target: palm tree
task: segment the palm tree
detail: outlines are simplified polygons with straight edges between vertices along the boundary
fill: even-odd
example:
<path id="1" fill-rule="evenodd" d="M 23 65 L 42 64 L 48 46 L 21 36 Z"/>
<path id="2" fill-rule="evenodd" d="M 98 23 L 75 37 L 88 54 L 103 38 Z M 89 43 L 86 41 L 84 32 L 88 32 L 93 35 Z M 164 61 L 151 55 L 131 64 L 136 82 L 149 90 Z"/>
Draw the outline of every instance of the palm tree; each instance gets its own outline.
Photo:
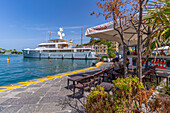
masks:
<path id="1" fill-rule="evenodd" d="M 170 7 L 170 2 L 169 2 L 166 0 L 160 0 L 160 2 L 150 1 L 148 5 L 148 9 L 144 14 L 144 18 L 145 16 L 144 22 L 146 26 L 144 27 L 148 28 L 147 34 L 148 34 L 147 40 L 144 41 L 145 45 L 145 50 L 147 54 L 146 62 L 147 60 L 148 61 L 149 56 L 151 55 L 154 49 L 159 47 L 163 45 L 165 45 L 169 42 L 170 38 L 170 17 L 169 13 Z M 147 70 L 147 66 L 148 62 L 147 62 L 146 63 L 146 68 Z M 156 4 L 158 5 L 155 5 Z"/>

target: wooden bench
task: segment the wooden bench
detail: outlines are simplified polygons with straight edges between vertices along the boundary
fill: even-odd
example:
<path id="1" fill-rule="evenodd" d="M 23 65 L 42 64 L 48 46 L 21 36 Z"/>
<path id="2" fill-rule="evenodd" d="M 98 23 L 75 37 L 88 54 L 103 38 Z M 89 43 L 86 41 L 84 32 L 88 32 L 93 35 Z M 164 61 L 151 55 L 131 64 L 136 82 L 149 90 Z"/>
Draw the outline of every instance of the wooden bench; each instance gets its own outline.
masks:
<path id="1" fill-rule="evenodd" d="M 162 78 L 165 78 L 166 80 L 166 85 L 168 86 L 169 85 L 170 75 L 158 74 L 156 74 L 157 81 L 157 85 L 161 82 Z"/>
<path id="2" fill-rule="evenodd" d="M 82 91 L 83 96 L 84 94 L 84 90 L 91 89 L 91 82 L 92 76 L 86 76 L 88 77 L 84 77 L 77 80 L 77 85 L 76 83 L 73 87 L 73 95 L 75 95 L 75 89 L 78 88 L 76 89 L 81 89 Z"/>
<path id="3" fill-rule="evenodd" d="M 103 76 L 105 70 L 98 72 L 94 74 L 85 76 L 86 77 L 81 77 L 81 78 L 76 80 L 77 84 L 74 84 L 73 87 L 73 95 L 75 95 L 75 90 L 76 88 L 82 90 L 82 94 L 84 94 L 84 90 L 91 89 L 92 85 L 96 85 L 102 82 L 103 78 L 102 76 Z"/>

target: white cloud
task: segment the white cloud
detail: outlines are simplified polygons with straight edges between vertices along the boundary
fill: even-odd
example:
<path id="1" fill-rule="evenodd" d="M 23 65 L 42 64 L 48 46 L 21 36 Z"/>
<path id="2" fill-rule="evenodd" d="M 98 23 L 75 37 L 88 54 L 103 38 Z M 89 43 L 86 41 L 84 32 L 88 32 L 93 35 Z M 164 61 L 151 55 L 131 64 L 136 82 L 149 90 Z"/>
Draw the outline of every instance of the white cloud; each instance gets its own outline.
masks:
<path id="1" fill-rule="evenodd" d="M 63 29 L 79 29 L 83 27 L 87 27 L 85 26 L 71 26 L 69 27 L 63 27 Z"/>
<path id="2" fill-rule="evenodd" d="M 25 26 L 24 28 L 30 30 L 43 31 L 55 30 L 61 28 L 70 30 L 68 29 L 81 29 L 83 27 L 84 28 L 88 26 L 70 26 L 66 27 L 68 26 L 64 27 L 57 27 L 59 26 L 55 27 L 41 27 L 37 26 L 33 27 L 29 26 Z"/>
<path id="3" fill-rule="evenodd" d="M 44 27 L 26 27 L 24 28 L 30 30 L 43 31 L 47 31 L 51 29 L 52 28 Z"/>
<path id="4" fill-rule="evenodd" d="M 80 33 L 77 32 L 72 30 L 72 31 L 69 32 L 72 34 L 76 34 L 76 35 Z"/>

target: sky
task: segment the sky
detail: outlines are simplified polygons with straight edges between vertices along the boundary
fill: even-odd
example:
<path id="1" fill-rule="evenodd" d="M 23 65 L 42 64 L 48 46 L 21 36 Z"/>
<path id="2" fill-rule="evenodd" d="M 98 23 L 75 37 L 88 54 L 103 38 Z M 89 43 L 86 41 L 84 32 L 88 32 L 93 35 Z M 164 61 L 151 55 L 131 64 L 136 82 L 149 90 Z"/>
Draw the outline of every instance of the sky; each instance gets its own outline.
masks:
<path id="1" fill-rule="evenodd" d="M 37 47 L 38 44 L 41 43 L 47 42 L 49 35 L 48 31 L 52 31 L 52 38 L 60 38 L 57 34 L 59 28 L 62 27 L 66 36 L 64 38 L 68 40 L 72 39 L 74 43 L 80 44 L 81 40 L 81 27 L 83 27 L 84 33 L 83 39 L 83 43 L 85 43 L 89 42 L 90 38 L 85 36 L 85 32 L 87 28 L 102 24 L 106 22 L 104 18 L 105 17 L 96 17 L 95 15 L 91 16 L 90 15 L 91 12 L 99 10 L 96 4 L 96 2 L 100 0 L 0 0 L 0 48 L 9 49 L 16 49 L 20 51 L 25 48 L 33 48 Z"/>

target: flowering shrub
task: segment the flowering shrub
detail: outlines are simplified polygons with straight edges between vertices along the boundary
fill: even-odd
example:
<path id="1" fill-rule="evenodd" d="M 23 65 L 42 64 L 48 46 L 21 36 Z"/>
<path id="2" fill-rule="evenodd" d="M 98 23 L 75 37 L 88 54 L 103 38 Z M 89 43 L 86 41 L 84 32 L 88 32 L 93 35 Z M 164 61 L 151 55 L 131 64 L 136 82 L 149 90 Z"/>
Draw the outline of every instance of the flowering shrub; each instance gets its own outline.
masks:
<path id="1" fill-rule="evenodd" d="M 157 91 L 161 92 L 159 94 L 159 102 L 160 100 L 163 107 L 165 110 L 165 112 L 169 113 L 167 112 L 170 111 L 170 86 L 166 86 L 162 84 L 163 88 L 162 88 Z"/>
<path id="2" fill-rule="evenodd" d="M 105 92 L 104 89 L 104 88 L 97 86 L 97 88 L 90 92 L 90 93 L 88 96 L 87 102 L 85 105 L 87 112 L 88 113 L 96 112 L 99 113 L 111 113 L 115 112 L 120 113 L 131 113 L 144 111 L 145 112 L 156 111 L 160 113 L 163 108 L 161 104 L 163 103 L 158 98 L 154 99 L 156 100 L 150 101 L 149 100 L 151 96 L 154 91 L 153 88 L 146 90 L 141 82 L 138 81 L 140 80 L 136 77 L 134 78 L 130 77 L 126 77 L 128 78 L 118 78 L 117 80 L 113 80 L 114 85 L 113 92 L 110 94 Z M 144 105 L 146 109 L 144 110 L 142 109 L 143 107 Z"/>

